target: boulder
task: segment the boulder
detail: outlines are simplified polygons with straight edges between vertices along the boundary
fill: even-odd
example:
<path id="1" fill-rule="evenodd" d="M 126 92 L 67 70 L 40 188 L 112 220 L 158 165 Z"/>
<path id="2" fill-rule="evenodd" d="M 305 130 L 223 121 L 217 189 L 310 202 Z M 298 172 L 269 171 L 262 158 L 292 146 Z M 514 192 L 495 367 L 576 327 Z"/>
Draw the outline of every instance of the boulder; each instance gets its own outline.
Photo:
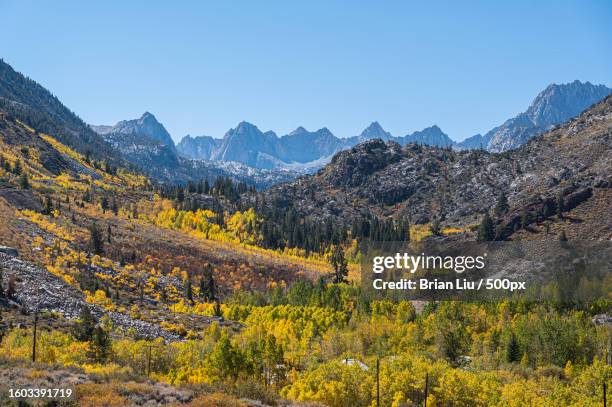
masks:
<path id="1" fill-rule="evenodd" d="M 19 252 L 15 248 L 4 246 L 0 246 L 0 253 L 3 253 L 12 257 L 17 257 L 19 256 Z"/>

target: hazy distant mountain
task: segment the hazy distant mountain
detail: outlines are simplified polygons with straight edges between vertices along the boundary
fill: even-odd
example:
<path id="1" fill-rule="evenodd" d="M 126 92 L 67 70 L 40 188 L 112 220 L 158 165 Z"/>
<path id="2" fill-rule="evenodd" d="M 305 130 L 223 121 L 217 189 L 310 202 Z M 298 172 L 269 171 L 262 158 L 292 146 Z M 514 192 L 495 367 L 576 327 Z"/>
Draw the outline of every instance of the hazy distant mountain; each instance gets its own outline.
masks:
<path id="1" fill-rule="evenodd" d="M 287 170 L 310 173 L 329 163 L 334 154 L 369 140 L 395 141 L 402 146 L 411 143 L 441 147 L 452 147 L 458 150 L 480 148 L 495 152 L 517 148 L 533 137 L 571 119 L 612 92 L 607 86 L 575 81 L 568 84 L 551 84 L 538 95 L 526 111 L 510 119 L 483 135 L 478 134 L 456 143 L 436 125 L 431 126 L 404 136 L 394 136 L 375 121 L 362 131 L 359 135 L 346 138 L 337 137 L 325 127 L 315 131 L 309 131 L 303 127 L 299 127 L 290 133 L 281 137 L 272 131 L 263 132 L 255 125 L 244 121 L 228 131 L 221 139 L 205 136 L 195 137 L 185 136 L 176 147 L 166 129 L 148 112 L 138 119 L 122 121 L 113 126 L 91 126 L 94 130 L 105 137 L 111 144 L 122 151 L 142 156 L 142 160 L 131 157 L 132 161 L 148 166 L 156 159 L 162 160 L 165 165 L 178 166 L 178 155 L 188 159 L 240 163 L 254 168 L 272 170 Z"/>
<path id="2" fill-rule="evenodd" d="M 229 130 L 221 140 L 208 137 L 184 137 L 177 147 L 180 154 L 193 159 L 227 161 L 239 162 L 256 168 L 271 169 L 284 168 L 312 172 L 329 162 L 335 153 L 352 147 L 364 141 L 375 139 L 380 139 L 384 141 L 395 141 L 403 145 L 409 142 L 416 142 L 420 144 L 430 144 L 438 146 L 447 146 L 453 143 L 451 139 L 435 125 L 418 132 L 413 133 L 404 137 L 395 137 L 383 129 L 379 122 L 373 122 L 357 136 L 346 138 L 337 138 L 331 131 L 325 127 L 313 132 L 300 127 L 285 136 L 279 137 L 272 131 L 263 133 L 254 125 L 243 121 L 236 128 Z"/>
<path id="3" fill-rule="evenodd" d="M 270 131 L 263 133 L 253 124 L 243 121 L 235 128 L 228 131 L 225 135 L 220 145 L 211 155 L 211 160 L 228 161 L 233 161 L 242 163 L 252 167 L 268 169 L 276 167 L 269 158 L 278 157 L 278 138 L 275 133 Z"/>
<path id="4" fill-rule="evenodd" d="M 400 139 L 400 144 L 403 145 L 410 143 L 414 143 L 440 147 L 446 147 L 451 146 L 454 144 L 453 140 L 436 125 L 434 125 L 419 131 L 417 131 Z"/>
<path id="5" fill-rule="evenodd" d="M 286 163 L 306 163 L 318 160 L 331 155 L 343 149 L 343 141 L 333 135 L 329 129 L 325 128 L 320 129 L 314 132 L 310 132 L 302 127 L 298 127 L 297 129 L 279 139 L 279 158 Z"/>
<path id="6" fill-rule="evenodd" d="M 384 141 L 388 141 L 394 138 L 391 134 L 383 129 L 379 122 L 374 121 L 365 129 L 362 132 L 358 137 L 359 141 L 364 141 L 374 139 L 380 139 Z"/>
<path id="7" fill-rule="evenodd" d="M 218 152 L 222 144 L 222 140 L 204 136 L 193 138 L 189 136 L 185 136 L 177 148 L 170 135 L 162 124 L 158 122 L 153 114 L 146 112 L 139 119 L 119 121 L 115 126 L 90 126 L 100 134 L 129 161 L 141 168 L 156 180 L 176 182 L 185 182 L 189 180 L 199 180 L 206 177 L 229 176 L 241 181 L 261 187 L 265 187 L 277 182 L 288 181 L 299 174 L 291 171 L 281 171 L 274 173 L 249 167 L 234 160 L 210 161 L 213 152 Z M 250 128 L 248 123 L 241 123 L 232 135 L 239 138 L 246 133 L 259 131 Z M 238 143 L 232 143 L 232 148 L 226 150 L 228 157 L 240 148 Z M 184 154 L 187 150 L 191 154 Z"/>
<path id="8" fill-rule="evenodd" d="M 456 142 L 454 145 L 454 148 L 459 150 L 466 149 L 478 149 L 482 148 L 483 149 L 486 147 L 487 143 L 483 135 L 479 133 L 473 136 L 467 138 L 460 142 Z"/>
<path id="9" fill-rule="evenodd" d="M 542 133 L 577 116 L 586 109 L 612 93 L 612 89 L 602 85 L 594 85 L 589 82 L 583 83 L 577 80 L 567 84 L 551 84 L 535 98 L 526 111 L 507 121 L 500 126 L 493 129 L 482 137 L 488 150 L 496 152 L 510 150 L 523 144 L 534 136 Z"/>
<path id="10" fill-rule="evenodd" d="M 177 150 L 180 155 L 193 159 L 204 160 L 209 160 L 213 152 L 221 145 L 221 141 L 222 140 L 207 136 L 203 136 L 193 137 L 187 134 L 176 146 Z"/>

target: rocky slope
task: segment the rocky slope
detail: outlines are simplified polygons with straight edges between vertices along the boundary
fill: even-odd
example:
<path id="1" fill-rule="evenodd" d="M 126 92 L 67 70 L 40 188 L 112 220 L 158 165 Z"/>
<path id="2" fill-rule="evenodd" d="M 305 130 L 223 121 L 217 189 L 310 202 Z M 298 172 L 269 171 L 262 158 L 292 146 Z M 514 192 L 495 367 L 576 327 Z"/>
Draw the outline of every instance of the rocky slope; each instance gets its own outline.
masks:
<path id="1" fill-rule="evenodd" d="M 61 103 L 59 99 L 46 89 L 31 79 L 14 70 L 10 65 L 0 59 L 0 109 L 31 127 L 48 134 L 52 134 L 63 143 L 83 153 L 88 151 L 95 157 L 112 161 L 117 161 L 119 154 L 99 135 L 93 131 L 74 113 Z"/>
<path id="2" fill-rule="evenodd" d="M 347 223 L 362 213 L 370 213 L 383 217 L 408 217 L 414 223 L 426 223 L 439 218 L 444 224 L 464 226 L 477 223 L 484 212 L 493 208 L 499 195 L 503 192 L 507 194 L 512 209 L 499 222 L 515 227 L 523 210 L 528 210 L 534 220 L 562 193 L 568 210 L 612 187 L 612 97 L 608 97 L 566 125 L 535 138 L 518 149 L 503 153 L 489 153 L 485 151 L 458 151 L 409 144 L 403 147 L 397 143 L 372 140 L 337 154 L 328 165 L 313 176 L 300 178 L 290 184 L 275 186 L 268 191 L 267 196 L 281 206 L 293 207 L 305 216 L 328 218 Z"/>
<path id="3" fill-rule="evenodd" d="M 214 150 L 218 148 L 221 140 L 206 136 L 202 136 L 194 137 L 187 135 L 176 145 L 177 151 L 182 155 L 188 158 L 199 160 L 209 160 Z"/>
<path id="4" fill-rule="evenodd" d="M 145 338 L 155 338 L 160 337 L 167 341 L 175 341 L 181 338 L 177 335 L 164 330 L 158 326 L 144 321 L 134 319 L 125 314 L 114 312 L 109 312 L 96 305 L 86 303 L 82 293 L 48 271 L 32 263 L 5 254 L 0 252 L 0 267 L 6 279 L 15 278 L 16 284 L 16 296 L 14 300 L 26 313 L 43 312 L 57 312 L 69 319 L 74 319 L 78 318 L 83 307 L 89 307 L 93 315 L 98 319 L 107 314 L 115 326 L 126 332 L 129 329 L 135 331 L 138 336 Z"/>

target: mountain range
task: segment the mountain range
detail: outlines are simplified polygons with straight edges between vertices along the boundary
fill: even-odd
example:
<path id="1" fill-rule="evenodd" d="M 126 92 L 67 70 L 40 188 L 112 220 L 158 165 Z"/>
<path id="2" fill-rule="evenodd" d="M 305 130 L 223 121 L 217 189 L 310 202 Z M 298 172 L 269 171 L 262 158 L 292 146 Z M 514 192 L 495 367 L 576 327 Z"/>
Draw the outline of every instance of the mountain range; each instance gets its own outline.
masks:
<path id="1" fill-rule="evenodd" d="M 450 147 L 455 150 L 472 149 L 483 149 L 493 152 L 507 151 L 518 147 L 533 137 L 566 122 L 610 94 L 612 90 L 606 86 L 577 81 L 565 84 L 551 84 L 538 95 L 526 110 L 482 135 L 478 134 L 459 142 L 454 141 L 436 125 L 402 136 L 393 136 L 377 122 L 373 122 L 357 136 L 342 138 L 336 136 L 326 127 L 312 132 L 300 126 L 290 133 L 280 137 L 272 131 L 262 131 L 255 125 L 244 121 L 228 131 L 222 138 L 185 136 L 176 146 L 166 128 L 148 111 L 135 120 L 123 120 L 114 125 L 88 125 L 62 103 L 50 92 L 34 81 L 13 70 L 6 62 L 0 59 L 0 109 L 39 131 L 54 135 L 61 142 L 93 157 L 118 165 L 130 165 L 141 170 L 160 182 L 186 182 L 204 177 L 226 175 L 262 187 L 293 179 L 301 174 L 315 172 L 331 161 L 335 154 L 372 139 L 397 142 L 401 147 L 411 143 L 440 147 Z"/>
<path id="2" fill-rule="evenodd" d="M 334 136 L 329 129 L 324 128 L 311 132 L 301 127 L 286 135 L 279 137 L 272 131 L 261 132 L 255 125 L 242 121 L 237 127 L 230 130 L 220 139 L 207 136 L 193 137 L 185 136 L 176 147 L 179 155 L 198 160 L 235 161 L 257 168 L 276 169 L 280 168 L 305 169 L 317 169 L 330 160 L 335 153 L 352 147 L 364 141 L 375 139 L 386 141 L 394 141 L 403 146 L 409 143 L 414 143 L 440 147 L 451 147 L 458 150 L 480 148 L 495 152 L 507 151 L 523 144 L 531 138 L 567 121 L 612 93 L 612 89 L 602 85 L 594 85 L 589 82 L 576 81 L 565 84 L 552 84 L 539 93 L 527 110 L 508 120 L 483 135 L 478 134 L 459 142 L 454 141 L 436 125 L 424 129 L 404 136 L 394 136 L 388 132 L 377 122 L 373 122 L 357 136 L 342 138 Z"/>
<path id="3" fill-rule="evenodd" d="M 98 161 L 139 170 L 159 182 L 183 183 L 222 176 L 226 176 L 262 188 L 294 178 L 297 174 L 287 170 L 279 171 L 271 171 L 252 168 L 240 163 L 193 160 L 178 155 L 173 141 L 166 129 L 149 113 L 145 113 L 139 119 L 122 121 L 113 126 L 92 126 L 87 124 L 68 108 L 48 90 L 33 80 L 16 71 L 4 60 L 0 59 L 0 112 L 27 125 L 38 132 L 51 135 L 59 141 L 80 153 Z M 59 168 L 66 166 L 49 154 L 49 165 Z"/>
<path id="4" fill-rule="evenodd" d="M 194 159 L 220 161 L 237 161 L 256 168 L 273 169 L 283 168 L 296 170 L 317 169 L 329 162 L 335 153 L 352 147 L 364 141 L 373 139 L 392 140 L 404 145 L 411 142 L 442 147 L 453 146 L 453 141 L 436 125 L 402 137 L 396 137 L 385 131 L 378 122 L 373 122 L 357 136 L 346 138 L 338 138 L 326 127 L 311 132 L 301 126 L 288 134 L 280 137 L 272 131 L 263 132 L 253 124 L 241 121 L 235 128 L 229 130 L 221 140 L 206 136 L 194 137 L 186 136 L 177 144 L 177 150 L 180 155 Z"/>

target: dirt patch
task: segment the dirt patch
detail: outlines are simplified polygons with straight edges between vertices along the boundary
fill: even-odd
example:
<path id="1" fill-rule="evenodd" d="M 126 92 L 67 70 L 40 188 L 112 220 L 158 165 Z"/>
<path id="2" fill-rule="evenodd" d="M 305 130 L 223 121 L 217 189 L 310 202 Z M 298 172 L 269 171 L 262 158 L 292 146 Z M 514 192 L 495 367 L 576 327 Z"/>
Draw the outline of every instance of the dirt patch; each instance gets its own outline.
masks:
<path id="1" fill-rule="evenodd" d="M 26 209 L 37 211 L 40 211 L 42 208 L 40 201 L 36 198 L 32 192 L 28 190 L 13 189 L 9 188 L 0 189 L 0 198 L 3 198 L 9 205 L 21 210 Z"/>

